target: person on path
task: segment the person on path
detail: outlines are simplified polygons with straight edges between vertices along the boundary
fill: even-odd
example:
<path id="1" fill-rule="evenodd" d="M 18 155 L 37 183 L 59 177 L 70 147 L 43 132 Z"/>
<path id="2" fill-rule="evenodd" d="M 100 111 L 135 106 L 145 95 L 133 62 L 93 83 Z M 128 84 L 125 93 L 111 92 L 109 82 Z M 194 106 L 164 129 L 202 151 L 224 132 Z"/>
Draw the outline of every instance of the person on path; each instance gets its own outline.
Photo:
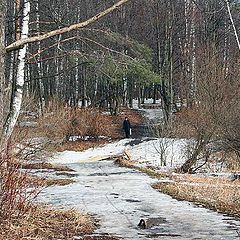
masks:
<path id="1" fill-rule="evenodd" d="M 129 138 L 131 134 L 131 126 L 130 122 L 126 116 L 125 119 L 123 122 L 123 128 L 125 132 L 126 138 Z"/>

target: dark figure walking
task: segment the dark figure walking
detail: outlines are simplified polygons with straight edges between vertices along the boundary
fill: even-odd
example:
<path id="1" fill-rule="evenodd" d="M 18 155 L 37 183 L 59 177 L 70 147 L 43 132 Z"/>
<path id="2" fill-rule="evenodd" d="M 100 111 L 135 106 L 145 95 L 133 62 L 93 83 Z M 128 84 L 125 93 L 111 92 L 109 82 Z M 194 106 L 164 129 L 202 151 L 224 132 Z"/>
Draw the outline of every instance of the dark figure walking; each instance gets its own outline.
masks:
<path id="1" fill-rule="evenodd" d="M 125 120 L 123 122 L 123 128 L 125 132 L 126 138 L 129 138 L 130 137 L 131 127 L 130 121 L 129 121 L 127 117 L 125 117 Z"/>

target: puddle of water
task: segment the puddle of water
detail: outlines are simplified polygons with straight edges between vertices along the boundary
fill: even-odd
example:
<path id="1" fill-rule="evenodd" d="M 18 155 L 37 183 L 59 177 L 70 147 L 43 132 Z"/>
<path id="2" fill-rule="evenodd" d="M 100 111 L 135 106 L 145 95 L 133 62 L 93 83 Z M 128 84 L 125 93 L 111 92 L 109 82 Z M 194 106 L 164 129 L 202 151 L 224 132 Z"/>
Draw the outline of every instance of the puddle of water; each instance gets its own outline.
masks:
<path id="1" fill-rule="evenodd" d="M 178 240 L 180 236 L 181 238 L 181 235 L 175 234 L 166 234 L 162 233 L 164 234 L 158 233 L 155 234 L 150 234 L 145 236 L 148 238 L 154 238 L 159 237 L 157 238 L 162 237 L 168 237 L 173 238 L 174 236 L 174 238 L 178 237 Z"/>
<path id="2" fill-rule="evenodd" d="M 226 221 L 226 216 L 200 207 L 196 207 L 188 202 L 182 201 L 180 202 L 151 188 L 151 184 L 155 182 L 155 180 L 144 174 L 131 169 L 117 167 L 112 161 L 103 161 L 99 162 L 93 162 L 77 163 L 68 165 L 79 174 L 75 177 L 76 183 L 66 186 L 53 186 L 48 188 L 41 194 L 39 199 L 51 204 L 59 205 L 71 208 L 76 208 L 84 212 L 97 215 L 100 219 L 100 227 L 96 233 L 109 233 L 124 239 L 136 240 L 149 239 L 159 239 L 163 240 L 167 239 L 190 240 L 196 239 L 207 240 L 238 240 L 240 239 L 236 230 L 240 228 L 240 221 L 229 216 Z M 146 219 L 149 223 L 149 227 L 145 229 L 140 229 L 137 225 L 141 219 Z M 95 175 L 100 173 L 106 174 Z"/>
<path id="3" fill-rule="evenodd" d="M 167 222 L 166 218 L 158 217 L 154 218 L 141 219 L 138 225 L 140 228 L 144 229 L 148 229 L 158 226 L 162 224 L 167 223 Z"/>
<path id="4" fill-rule="evenodd" d="M 129 203 L 133 202 L 132 203 L 142 202 L 140 200 L 134 199 L 125 199 L 126 202 L 131 202 Z"/>
<path id="5" fill-rule="evenodd" d="M 110 193 L 110 195 L 116 196 L 120 196 L 119 195 L 118 193 Z"/>
<path id="6" fill-rule="evenodd" d="M 107 173 L 103 172 L 101 173 L 97 172 L 97 173 L 90 174 L 87 176 L 103 176 L 116 175 L 128 173 L 129 172 L 111 172 Z"/>
<path id="7" fill-rule="evenodd" d="M 75 173 L 65 172 L 56 172 L 55 174 L 58 176 L 65 176 L 70 178 L 75 177 L 76 177 L 79 175 Z"/>

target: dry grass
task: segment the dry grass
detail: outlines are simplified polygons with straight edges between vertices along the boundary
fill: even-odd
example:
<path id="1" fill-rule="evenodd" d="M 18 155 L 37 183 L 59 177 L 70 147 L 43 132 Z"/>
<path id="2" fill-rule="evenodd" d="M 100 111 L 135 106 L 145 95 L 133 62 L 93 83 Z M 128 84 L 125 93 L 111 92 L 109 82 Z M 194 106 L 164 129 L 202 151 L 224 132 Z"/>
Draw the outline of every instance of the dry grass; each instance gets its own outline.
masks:
<path id="1" fill-rule="evenodd" d="M 37 123 L 34 128 L 21 127 L 17 127 L 15 132 L 18 137 L 20 131 L 25 139 L 44 137 L 45 138 L 51 140 L 47 147 L 53 152 L 57 151 L 72 150 L 81 151 L 107 143 L 109 139 L 101 139 L 97 136 L 105 136 L 111 139 L 119 139 L 124 138 L 125 135 L 122 129 L 122 124 L 125 116 L 128 116 L 133 126 L 144 122 L 143 116 L 138 111 L 126 108 L 121 108 L 121 113 L 117 116 L 112 116 L 108 114 L 102 113 L 97 109 L 78 109 L 72 110 L 56 103 L 47 109 L 43 117 L 28 119 Z M 65 140 L 70 136 L 77 136 L 82 137 L 89 136 L 92 138 L 87 141 L 80 139 L 74 142 Z"/>
<path id="2" fill-rule="evenodd" d="M 144 119 L 142 115 L 137 111 L 130 109 L 126 108 L 122 108 L 121 110 L 121 114 L 117 116 L 113 116 L 107 115 L 104 116 L 104 121 L 105 122 L 101 121 L 101 124 L 108 128 L 108 135 L 111 139 L 115 140 L 120 139 L 125 137 L 124 131 L 122 129 L 122 124 L 125 117 L 126 116 L 128 116 L 130 120 L 132 126 L 135 126 L 144 122 Z M 65 142 L 61 145 L 57 145 L 57 151 L 72 150 L 79 151 L 83 151 L 87 149 L 97 147 L 97 146 L 105 144 L 109 142 L 109 140 L 105 139 L 93 139 L 89 141 L 83 141 L 81 140 L 73 142 Z"/>
<path id="3" fill-rule="evenodd" d="M 78 236 L 91 233 L 95 228 L 94 224 L 92 220 L 89 216 L 80 214 L 80 213 L 74 210 L 62 210 L 52 209 L 45 207 L 38 207 L 40 206 L 34 208 L 26 215 L 20 218 L 16 216 L 10 221 L 5 221 L 1 222 L 0 229 L 0 239 L 3 240 L 43 240 L 47 240 L 60 239 L 69 240 L 73 238 L 73 236 Z"/>
<path id="4" fill-rule="evenodd" d="M 49 186 L 56 185 L 63 186 L 71 184 L 75 182 L 73 179 L 53 179 L 45 178 L 47 179 L 43 179 L 42 184 L 42 186 Z"/>
<path id="5" fill-rule="evenodd" d="M 107 115 L 102 114 L 98 109 L 89 108 L 83 109 L 74 109 L 63 107 L 65 106 L 57 105 L 52 108 L 47 109 L 43 117 L 38 118 L 38 128 L 36 129 L 40 134 L 45 136 L 51 139 L 66 140 L 71 136 L 79 136 L 83 137 L 88 136 L 96 138 L 101 135 L 105 136 L 109 136 L 110 134 L 109 128 L 105 126 L 111 126 L 111 122 Z"/>
<path id="6" fill-rule="evenodd" d="M 162 192 L 168 194 L 177 199 L 190 201 L 218 211 L 238 216 L 240 216 L 240 180 L 233 181 L 226 179 L 215 177 L 204 177 L 188 175 L 178 175 L 172 177 L 173 183 L 165 183 L 161 182 L 154 185 L 153 187 L 160 190 Z"/>
<path id="7" fill-rule="evenodd" d="M 133 168 L 140 171 L 145 173 L 152 177 L 160 179 L 166 178 L 174 182 L 160 182 L 153 185 L 154 188 L 175 198 L 179 200 L 184 200 L 193 202 L 197 204 L 200 204 L 208 208 L 216 210 L 225 213 L 240 217 L 240 180 L 231 181 L 231 180 L 225 178 L 215 177 L 206 177 L 197 175 L 183 174 L 174 174 L 160 173 L 153 170 L 155 169 L 138 167 L 135 162 L 130 160 L 130 155 L 126 152 L 124 156 L 115 161 L 119 166 Z"/>
<path id="8" fill-rule="evenodd" d="M 71 172 L 75 171 L 70 168 L 66 166 L 58 165 L 53 164 L 45 162 L 40 162 L 38 163 L 25 163 L 21 164 L 21 167 L 24 169 L 46 169 L 51 170 L 60 171 L 67 172 L 65 171 Z"/>
<path id="9" fill-rule="evenodd" d="M 30 184 L 31 183 L 37 185 L 39 189 L 38 193 L 41 192 L 42 187 L 46 187 L 50 186 L 55 185 L 63 186 L 71 184 L 75 182 L 75 180 L 67 178 L 52 178 L 42 177 L 36 176 L 29 174 L 26 183 Z M 65 172 L 61 172 L 59 173 L 63 173 Z M 37 193 L 36 195 L 38 195 Z"/>
<path id="10" fill-rule="evenodd" d="M 227 155 L 226 167 L 229 171 L 234 172 L 240 172 L 240 160 L 238 156 L 235 154 L 237 153 L 229 152 Z"/>
<path id="11" fill-rule="evenodd" d="M 22 163 L 21 168 L 26 169 L 44 169 L 53 170 L 55 171 L 57 175 L 64 175 L 68 177 L 72 177 L 76 175 L 70 173 L 68 172 L 73 172 L 75 171 L 71 169 L 66 166 L 59 165 L 55 165 L 50 163 L 44 162 L 40 162 L 42 163 L 35 163 L 23 164 Z M 68 185 L 75 182 L 73 179 L 66 178 L 58 179 L 45 178 L 29 175 L 28 177 L 32 183 L 36 182 L 39 186 L 43 186 L 45 187 L 54 185 L 58 185 L 63 186 Z"/>
<path id="12" fill-rule="evenodd" d="M 140 167 L 135 164 L 137 163 L 129 159 L 125 152 L 124 156 L 119 158 L 114 162 L 121 167 L 123 167 L 132 168 L 144 173 L 152 177 L 160 179 L 165 178 L 170 176 L 170 174 L 166 173 L 164 173 L 156 172 L 153 168 L 149 167 Z"/>
<path id="13" fill-rule="evenodd" d="M 121 167 L 136 168 L 135 163 L 133 161 L 129 160 L 128 160 L 124 157 L 120 157 L 122 158 L 119 158 L 114 162 Z"/>

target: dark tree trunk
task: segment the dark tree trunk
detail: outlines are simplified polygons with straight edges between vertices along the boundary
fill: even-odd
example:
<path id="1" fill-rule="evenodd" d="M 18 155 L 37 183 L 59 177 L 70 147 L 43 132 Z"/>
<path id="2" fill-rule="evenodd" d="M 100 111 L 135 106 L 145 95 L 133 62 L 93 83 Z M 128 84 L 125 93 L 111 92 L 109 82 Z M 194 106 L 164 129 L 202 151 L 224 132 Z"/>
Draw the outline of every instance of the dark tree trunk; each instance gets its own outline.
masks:
<path id="1" fill-rule="evenodd" d="M 209 136 L 205 136 L 201 134 L 198 137 L 196 145 L 190 158 L 181 166 L 180 171 L 182 173 L 193 173 L 193 166 L 197 163 L 199 155 L 201 154 L 206 147 L 206 146 L 209 142 Z"/>

